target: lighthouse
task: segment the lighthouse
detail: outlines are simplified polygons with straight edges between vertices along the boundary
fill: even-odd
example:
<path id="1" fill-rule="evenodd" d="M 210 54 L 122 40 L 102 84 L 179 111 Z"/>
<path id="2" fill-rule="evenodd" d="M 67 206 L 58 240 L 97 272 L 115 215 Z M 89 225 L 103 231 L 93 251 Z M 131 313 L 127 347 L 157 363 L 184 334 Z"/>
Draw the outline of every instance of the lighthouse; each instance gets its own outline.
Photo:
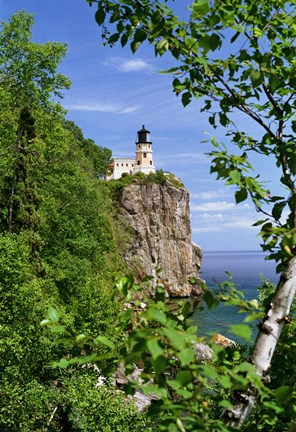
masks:
<path id="1" fill-rule="evenodd" d="M 106 176 L 106 180 L 118 179 L 124 175 L 128 174 L 132 175 L 138 172 L 143 172 L 144 174 L 148 174 L 151 172 L 155 172 L 155 167 L 153 163 L 152 153 L 152 143 L 150 140 L 150 131 L 147 130 L 143 124 L 141 131 L 140 129 L 137 133 L 136 150 L 136 158 L 122 157 L 114 157 L 111 168 L 113 172 Z"/>
<path id="2" fill-rule="evenodd" d="M 140 129 L 137 133 L 136 150 L 136 159 L 135 163 L 134 172 L 142 172 L 148 174 L 151 172 L 155 172 L 155 168 L 153 163 L 152 150 L 152 143 L 150 139 L 150 131 L 147 130 L 143 124 L 141 131 Z"/>

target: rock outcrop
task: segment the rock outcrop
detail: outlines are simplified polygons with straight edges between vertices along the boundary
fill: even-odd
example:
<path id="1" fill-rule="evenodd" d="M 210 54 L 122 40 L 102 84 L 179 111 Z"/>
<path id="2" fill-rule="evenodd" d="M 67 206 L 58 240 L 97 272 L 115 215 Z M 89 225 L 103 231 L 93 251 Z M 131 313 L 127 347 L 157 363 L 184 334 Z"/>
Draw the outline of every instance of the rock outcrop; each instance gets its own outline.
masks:
<path id="1" fill-rule="evenodd" d="M 139 278 L 152 275 L 156 282 L 164 287 L 169 295 L 175 297 L 182 296 L 201 295 L 199 284 L 192 285 L 187 281 L 193 277 L 200 283 L 199 274 L 202 256 L 202 251 L 200 247 L 192 243 L 191 236 L 189 198 L 189 192 L 183 187 L 176 187 L 168 179 L 164 185 L 156 183 L 146 185 L 138 184 L 131 184 L 123 189 L 119 197 L 120 211 L 120 218 L 132 229 L 133 233 L 124 255 L 125 260 L 137 269 Z M 159 274 L 158 268 L 163 269 Z"/>

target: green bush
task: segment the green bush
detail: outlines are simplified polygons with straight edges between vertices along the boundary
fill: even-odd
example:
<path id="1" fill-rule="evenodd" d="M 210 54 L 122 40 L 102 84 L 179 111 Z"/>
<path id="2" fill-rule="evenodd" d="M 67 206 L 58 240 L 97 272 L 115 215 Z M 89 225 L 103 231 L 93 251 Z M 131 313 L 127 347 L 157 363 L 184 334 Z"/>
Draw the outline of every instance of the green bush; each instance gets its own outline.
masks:
<path id="1" fill-rule="evenodd" d="M 95 374 L 85 374 L 81 373 L 66 384 L 65 397 L 65 405 L 68 412 L 69 423 L 73 432 L 93 432 L 97 431 L 104 432 L 138 432 L 142 431 L 149 432 L 150 430 L 146 416 L 138 412 L 133 402 L 127 400 L 125 395 L 120 391 L 106 387 L 105 385 L 97 386 L 97 378 Z"/>

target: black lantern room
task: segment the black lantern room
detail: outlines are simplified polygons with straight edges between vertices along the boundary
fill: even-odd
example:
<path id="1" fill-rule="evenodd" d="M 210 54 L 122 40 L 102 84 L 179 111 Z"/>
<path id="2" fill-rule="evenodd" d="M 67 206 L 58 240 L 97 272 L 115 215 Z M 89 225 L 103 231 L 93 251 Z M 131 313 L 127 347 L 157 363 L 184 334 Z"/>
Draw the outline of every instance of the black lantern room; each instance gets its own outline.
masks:
<path id="1" fill-rule="evenodd" d="M 150 131 L 147 130 L 143 124 L 141 131 L 140 129 L 137 133 L 138 137 L 136 144 L 143 143 L 147 143 L 151 144 L 150 137 Z"/>

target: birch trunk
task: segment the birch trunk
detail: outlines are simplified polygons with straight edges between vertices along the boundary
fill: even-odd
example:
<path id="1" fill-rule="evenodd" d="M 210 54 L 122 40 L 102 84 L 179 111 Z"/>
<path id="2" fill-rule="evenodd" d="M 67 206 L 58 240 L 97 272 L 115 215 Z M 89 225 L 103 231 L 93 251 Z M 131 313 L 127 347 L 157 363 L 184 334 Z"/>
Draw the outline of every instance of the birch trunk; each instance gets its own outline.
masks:
<path id="1" fill-rule="evenodd" d="M 296 291 L 296 257 L 292 257 L 288 262 L 281 276 L 273 299 L 260 326 L 260 330 L 258 334 L 250 360 L 254 365 L 258 374 L 263 377 L 268 375 L 273 355 L 283 327 L 289 315 L 291 307 Z M 256 392 L 255 388 L 251 388 L 240 394 L 238 403 L 232 409 L 228 410 L 225 414 L 227 425 L 239 429 L 251 411 L 256 401 Z"/>

